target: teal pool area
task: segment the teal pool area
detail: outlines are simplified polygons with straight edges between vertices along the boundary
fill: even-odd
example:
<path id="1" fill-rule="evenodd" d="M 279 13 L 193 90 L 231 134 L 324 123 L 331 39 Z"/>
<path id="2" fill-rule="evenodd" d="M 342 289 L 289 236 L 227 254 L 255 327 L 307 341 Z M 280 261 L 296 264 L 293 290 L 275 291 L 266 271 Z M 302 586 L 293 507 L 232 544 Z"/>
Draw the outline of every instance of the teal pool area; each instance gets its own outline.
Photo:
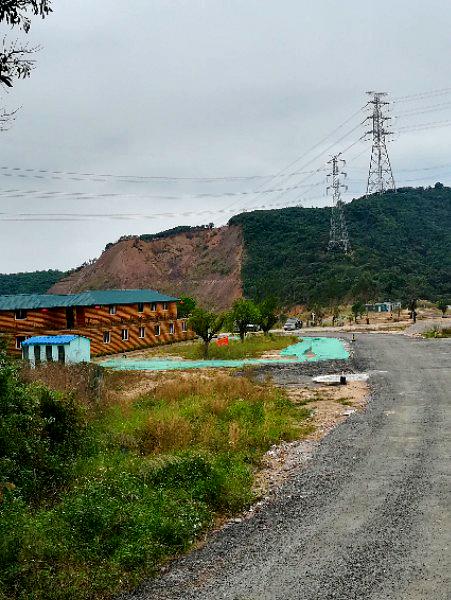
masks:
<path id="1" fill-rule="evenodd" d="M 233 368 L 251 365 L 280 364 L 290 364 L 300 362 L 312 362 L 326 360 L 336 360 L 349 358 L 349 354 L 342 340 L 337 338 L 315 337 L 307 337 L 281 351 L 280 358 L 272 359 L 268 358 L 233 360 L 183 360 L 167 358 L 161 359 L 160 358 L 139 360 L 131 358 L 120 358 L 112 359 L 101 362 L 101 366 L 118 370 L 135 370 L 152 371 L 198 369 L 203 368 Z"/>

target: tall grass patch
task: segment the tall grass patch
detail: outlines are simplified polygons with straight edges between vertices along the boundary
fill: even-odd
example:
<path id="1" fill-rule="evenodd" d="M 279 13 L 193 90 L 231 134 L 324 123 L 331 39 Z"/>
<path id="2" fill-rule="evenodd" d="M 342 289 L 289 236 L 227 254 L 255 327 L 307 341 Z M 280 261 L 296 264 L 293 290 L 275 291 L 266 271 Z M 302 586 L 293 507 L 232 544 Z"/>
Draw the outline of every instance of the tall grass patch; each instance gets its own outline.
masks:
<path id="1" fill-rule="evenodd" d="M 83 433 L 74 442 L 67 436 L 70 461 L 67 477 L 59 479 L 48 488 L 52 502 L 45 495 L 33 500 L 25 484 L 11 472 L 1 489 L 0 510 L 0 599 L 43 600 L 108 598 L 127 586 L 132 586 L 151 573 L 167 558 L 187 550 L 219 517 L 239 512 L 252 502 L 253 473 L 262 455 L 273 443 L 300 437 L 309 430 L 308 409 L 293 406 L 284 393 L 270 384 L 260 385 L 245 378 L 220 374 L 213 376 L 172 375 L 157 380 L 153 389 L 133 402 L 97 405 L 81 401 Z M 74 398 L 62 401 L 67 410 L 62 421 L 70 431 Z M 54 410 L 51 420 L 55 427 L 60 418 Z M 67 465 L 68 453 L 62 453 L 62 464 Z M 50 485 L 43 475 L 41 490 Z M 35 389 L 35 383 L 23 390 Z M 78 421 L 72 424 L 78 433 Z"/>

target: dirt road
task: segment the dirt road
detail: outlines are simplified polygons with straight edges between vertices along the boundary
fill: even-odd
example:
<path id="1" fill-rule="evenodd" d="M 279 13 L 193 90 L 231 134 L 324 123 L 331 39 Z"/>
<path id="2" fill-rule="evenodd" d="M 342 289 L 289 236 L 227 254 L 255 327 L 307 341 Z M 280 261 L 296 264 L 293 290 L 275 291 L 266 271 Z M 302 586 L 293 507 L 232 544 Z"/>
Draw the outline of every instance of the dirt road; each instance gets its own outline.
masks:
<path id="1" fill-rule="evenodd" d="M 355 414 L 324 439 L 309 467 L 297 476 L 272 503 L 250 520 L 234 524 L 212 537 L 205 547 L 174 563 L 166 574 L 126 598 L 130 600 L 158 599 L 247 600 L 392 600 L 443 600 L 451 598 L 450 480 L 451 468 L 451 339 L 435 340 L 412 339 L 402 336 L 361 334 L 357 336 L 356 355 L 371 372 L 373 396 L 366 411 Z"/>

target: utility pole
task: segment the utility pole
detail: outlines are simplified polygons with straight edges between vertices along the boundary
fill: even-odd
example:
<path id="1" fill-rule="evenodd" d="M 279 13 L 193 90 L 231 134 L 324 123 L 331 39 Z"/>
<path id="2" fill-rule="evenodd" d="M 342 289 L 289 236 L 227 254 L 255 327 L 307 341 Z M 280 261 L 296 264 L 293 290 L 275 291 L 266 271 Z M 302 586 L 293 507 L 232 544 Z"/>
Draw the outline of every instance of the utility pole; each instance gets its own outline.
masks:
<path id="1" fill-rule="evenodd" d="M 331 160 L 327 164 L 331 166 L 331 171 L 328 175 L 330 178 L 328 187 L 326 191 L 332 190 L 332 209 L 330 225 L 330 237 L 328 247 L 328 251 L 342 252 L 346 254 L 351 253 L 351 246 L 349 240 L 348 232 L 344 212 L 344 203 L 341 198 L 341 189 L 347 190 L 347 186 L 341 183 L 341 177 L 346 177 L 346 174 L 342 170 L 346 163 L 343 159 L 340 158 L 341 154 L 332 156 Z"/>
<path id="2" fill-rule="evenodd" d="M 388 190 L 396 191 L 396 187 L 390 162 L 386 145 L 386 136 L 393 133 L 386 128 L 386 124 L 392 117 L 385 115 L 385 110 L 390 103 L 385 99 L 388 93 L 371 91 L 366 93 L 372 98 L 367 102 L 372 111 L 365 121 L 370 121 L 371 125 L 371 129 L 365 133 L 372 136 L 372 149 L 369 169 L 366 195 L 374 193 L 382 193 Z"/>

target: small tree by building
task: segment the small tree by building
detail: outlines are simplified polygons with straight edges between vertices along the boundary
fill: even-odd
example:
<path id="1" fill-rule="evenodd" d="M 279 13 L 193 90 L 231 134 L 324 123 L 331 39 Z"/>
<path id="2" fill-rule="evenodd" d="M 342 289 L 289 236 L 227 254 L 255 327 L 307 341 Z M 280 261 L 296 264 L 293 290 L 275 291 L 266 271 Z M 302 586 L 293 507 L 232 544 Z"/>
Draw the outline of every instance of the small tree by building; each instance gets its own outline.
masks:
<path id="1" fill-rule="evenodd" d="M 352 305 L 351 310 L 354 317 L 354 320 L 357 324 L 357 318 L 362 315 L 365 311 L 365 305 L 362 301 L 357 301 Z"/>
<path id="2" fill-rule="evenodd" d="M 246 333 L 247 333 L 248 325 L 259 322 L 260 315 L 259 310 L 253 301 L 241 298 L 235 301 L 229 314 L 229 320 L 238 330 L 241 340 L 244 341 Z"/>
<path id="3" fill-rule="evenodd" d="M 264 300 L 257 306 L 259 313 L 258 323 L 262 331 L 267 335 L 277 322 L 279 318 L 277 311 L 277 301 L 273 298 L 268 298 Z"/>
<path id="4" fill-rule="evenodd" d="M 192 313 L 188 321 L 188 326 L 204 341 L 204 357 L 208 359 L 209 345 L 214 336 L 220 331 L 224 323 L 226 315 L 213 313 L 200 308 L 195 308 Z"/>
<path id="5" fill-rule="evenodd" d="M 442 317 L 444 318 L 448 308 L 448 301 L 444 298 L 440 298 L 437 302 L 436 306 L 442 313 Z"/>
<path id="6" fill-rule="evenodd" d="M 178 317 L 182 318 L 186 318 L 190 316 L 196 308 L 197 304 L 195 299 L 191 297 L 185 296 L 181 296 L 177 304 L 177 311 Z"/>

